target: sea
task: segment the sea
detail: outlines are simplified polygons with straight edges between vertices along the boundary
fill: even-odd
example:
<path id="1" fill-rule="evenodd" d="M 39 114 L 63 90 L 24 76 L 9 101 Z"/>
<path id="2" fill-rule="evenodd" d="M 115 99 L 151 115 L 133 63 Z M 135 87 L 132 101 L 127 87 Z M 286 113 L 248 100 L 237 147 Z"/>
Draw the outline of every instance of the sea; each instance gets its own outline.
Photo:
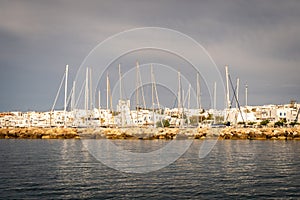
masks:
<path id="1" fill-rule="evenodd" d="M 268 140 L 219 140 L 205 157 L 199 158 L 199 149 L 204 142 L 201 140 L 194 140 L 190 147 L 179 159 L 165 167 L 158 170 L 145 173 L 126 173 L 107 166 L 93 156 L 83 144 L 81 140 L 57 140 L 1 139 L 0 144 L 0 199 L 275 199 L 300 199 L 300 141 Z M 128 151 L 137 152 L 150 152 L 160 148 L 171 141 L 165 140 L 115 140 L 115 144 Z"/>

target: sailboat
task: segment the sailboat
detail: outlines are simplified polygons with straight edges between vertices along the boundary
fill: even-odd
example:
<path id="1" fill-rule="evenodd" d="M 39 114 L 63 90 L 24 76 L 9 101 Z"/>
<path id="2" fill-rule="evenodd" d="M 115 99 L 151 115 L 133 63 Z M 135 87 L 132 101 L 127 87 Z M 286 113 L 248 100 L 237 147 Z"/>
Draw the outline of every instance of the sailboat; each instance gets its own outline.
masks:
<path id="1" fill-rule="evenodd" d="M 49 125 L 50 127 L 55 126 L 60 126 L 67 127 L 68 120 L 66 120 L 70 117 L 67 114 L 67 97 L 68 79 L 68 65 L 66 65 L 65 72 L 61 82 L 58 90 L 52 107 L 49 113 Z M 55 111 L 54 109 L 59 95 L 64 82 L 65 82 L 64 95 L 64 110 L 62 111 Z"/>

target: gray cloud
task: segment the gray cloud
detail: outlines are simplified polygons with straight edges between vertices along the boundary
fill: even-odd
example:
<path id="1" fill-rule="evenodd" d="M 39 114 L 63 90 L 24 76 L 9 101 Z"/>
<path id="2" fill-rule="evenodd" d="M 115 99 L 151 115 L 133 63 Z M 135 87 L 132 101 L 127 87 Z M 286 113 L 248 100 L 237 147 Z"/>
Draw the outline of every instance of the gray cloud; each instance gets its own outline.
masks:
<path id="1" fill-rule="evenodd" d="M 70 65 L 71 77 L 75 75 L 76 71 L 85 57 L 93 47 L 108 37 L 119 32 L 133 28 L 147 26 L 156 26 L 174 29 L 191 36 L 205 47 L 210 53 L 218 65 L 221 72 L 224 72 L 224 64 L 229 65 L 233 77 L 240 76 L 242 84 L 249 83 L 249 104 L 282 103 L 288 102 L 291 97 L 300 101 L 299 77 L 300 71 L 300 45 L 299 41 L 300 29 L 300 2 L 296 0 L 250 1 L 243 0 L 205 1 L 166 1 L 160 2 L 138 1 L 65 1 L 0 1 L 0 91 L 1 95 L 0 104 L 0 111 L 15 110 L 46 110 L 50 108 L 66 64 Z"/>

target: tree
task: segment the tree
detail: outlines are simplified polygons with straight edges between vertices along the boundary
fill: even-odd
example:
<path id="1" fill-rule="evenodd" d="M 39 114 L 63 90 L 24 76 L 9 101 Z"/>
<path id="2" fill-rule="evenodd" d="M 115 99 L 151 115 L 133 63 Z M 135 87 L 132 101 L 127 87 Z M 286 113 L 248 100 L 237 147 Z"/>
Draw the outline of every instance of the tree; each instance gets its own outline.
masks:
<path id="1" fill-rule="evenodd" d="M 256 124 L 256 122 L 251 121 L 247 123 L 249 124 L 247 125 L 251 125 L 249 126 Z"/>
<path id="2" fill-rule="evenodd" d="M 274 126 L 275 124 L 275 127 L 279 127 L 283 126 L 286 122 L 286 119 L 281 119 L 283 120 L 280 120 L 276 122 L 275 122 Z"/>
<path id="3" fill-rule="evenodd" d="M 260 122 L 260 125 L 265 126 L 270 122 L 268 119 L 266 120 L 264 120 Z"/>
<path id="4" fill-rule="evenodd" d="M 294 122 L 290 122 L 290 126 L 294 126 L 299 124 L 300 123 Z"/>
<path id="5" fill-rule="evenodd" d="M 162 119 L 164 120 L 158 121 L 156 123 L 156 127 L 169 127 L 170 125 L 169 120 L 168 120 Z"/>

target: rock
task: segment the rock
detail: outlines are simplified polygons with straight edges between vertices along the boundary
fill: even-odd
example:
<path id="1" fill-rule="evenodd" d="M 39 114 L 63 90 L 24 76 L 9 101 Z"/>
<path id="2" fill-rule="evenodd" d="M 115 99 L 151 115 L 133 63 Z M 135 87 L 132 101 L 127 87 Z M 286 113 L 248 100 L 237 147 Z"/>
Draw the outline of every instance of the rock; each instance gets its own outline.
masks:
<path id="1" fill-rule="evenodd" d="M 50 135 L 44 135 L 40 138 L 43 139 L 50 139 Z"/>
<path id="2" fill-rule="evenodd" d="M 280 135 L 281 133 L 279 130 L 275 129 L 274 131 L 273 129 L 272 136 L 272 137 L 276 137 Z"/>
<path id="3" fill-rule="evenodd" d="M 300 136 L 297 131 L 294 131 L 292 134 L 293 139 L 300 138 Z"/>
<path id="4" fill-rule="evenodd" d="M 247 139 L 248 139 L 248 135 L 244 134 L 240 134 L 242 133 L 238 134 L 237 133 L 236 139 L 244 139 L 242 140 Z"/>
<path id="5" fill-rule="evenodd" d="M 2 133 L 0 133 L 0 139 L 5 139 L 6 134 Z"/>
<path id="6" fill-rule="evenodd" d="M 159 139 L 166 139 L 166 136 L 164 135 L 159 135 Z"/>
<path id="7" fill-rule="evenodd" d="M 241 134 L 239 132 L 239 135 L 236 131 L 232 131 L 231 134 L 231 135 L 230 139 L 235 140 L 240 139 Z"/>
<path id="8" fill-rule="evenodd" d="M 7 137 L 5 138 L 17 138 L 17 133 L 16 135 L 15 131 L 10 130 L 6 135 Z"/>
<path id="9" fill-rule="evenodd" d="M 42 139 L 42 137 L 43 135 L 39 133 L 36 134 L 32 135 L 30 135 L 26 134 L 27 137 L 31 139 Z"/>
<path id="10" fill-rule="evenodd" d="M 286 140 L 286 137 L 284 136 L 278 136 L 278 139 L 281 140 Z"/>

